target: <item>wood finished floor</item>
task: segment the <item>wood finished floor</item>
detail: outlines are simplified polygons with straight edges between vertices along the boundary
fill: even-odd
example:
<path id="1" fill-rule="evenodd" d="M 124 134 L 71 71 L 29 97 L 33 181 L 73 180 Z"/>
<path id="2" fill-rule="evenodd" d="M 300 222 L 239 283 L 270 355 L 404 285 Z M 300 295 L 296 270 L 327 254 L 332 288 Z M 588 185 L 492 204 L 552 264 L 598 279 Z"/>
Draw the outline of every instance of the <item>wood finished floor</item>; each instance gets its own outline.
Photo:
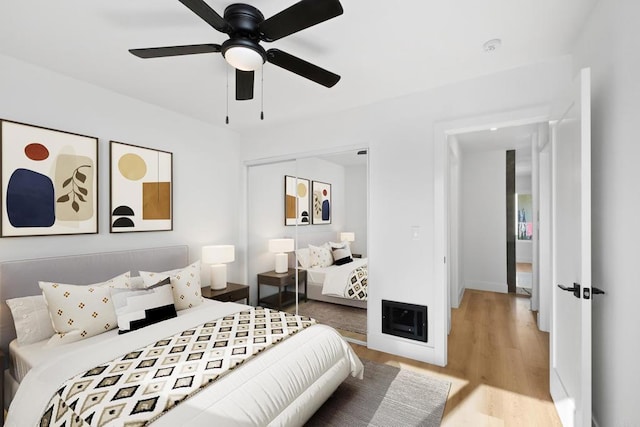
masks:
<path id="1" fill-rule="evenodd" d="M 372 350 L 356 344 L 350 344 L 361 358 L 422 372 L 449 380 L 452 385 L 443 418 L 442 426 L 540 426 L 549 427 L 561 425 L 549 393 L 549 334 L 539 331 L 536 326 L 534 313 L 529 310 L 529 299 L 510 294 L 504 294 L 471 290 L 466 290 L 461 306 L 452 312 L 452 330 L 448 340 L 448 365 L 444 368 Z"/>

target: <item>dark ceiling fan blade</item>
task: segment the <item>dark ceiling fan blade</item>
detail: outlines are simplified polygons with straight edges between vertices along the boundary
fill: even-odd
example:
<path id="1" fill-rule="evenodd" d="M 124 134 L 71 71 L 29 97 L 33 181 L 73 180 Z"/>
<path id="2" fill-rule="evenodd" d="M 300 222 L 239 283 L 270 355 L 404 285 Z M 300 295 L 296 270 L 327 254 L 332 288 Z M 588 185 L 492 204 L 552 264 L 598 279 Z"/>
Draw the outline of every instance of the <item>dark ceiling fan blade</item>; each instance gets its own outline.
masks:
<path id="1" fill-rule="evenodd" d="M 274 41 L 299 31 L 310 27 L 340 15 L 344 12 L 339 0 L 301 0 L 301 1 L 278 13 L 262 22 L 259 26 L 262 40 L 269 42 Z"/>
<path id="2" fill-rule="evenodd" d="M 248 100 L 253 99 L 254 95 L 254 71 L 243 71 L 236 68 L 236 100 Z"/>
<path id="3" fill-rule="evenodd" d="M 228 33 L 232 29 L 227 22 L 216 12 L 203 1 L 205 0 L 178 0 L 215 29 L 224 33 Z"/>
<path id="4" fill-rule="evenodd" d="M 267 52 L 267 61 L 271 63 L 329 88 L 334 86 L 340 79 L 340 76 L 301 59 L 282 51 L 278 49 L 269 49 Z"/>
<path id="5" fill-rule="evenodd" d="M 220 52 L 221 46 L 217 44 L 199 44 L 197 45 L 185 45 L 181 46 L 159 47 L 152 48 L 130 49 L 129 52 L 136 56 L 146 59 L 151 58 L 176 56 L 185 55 Z"/>

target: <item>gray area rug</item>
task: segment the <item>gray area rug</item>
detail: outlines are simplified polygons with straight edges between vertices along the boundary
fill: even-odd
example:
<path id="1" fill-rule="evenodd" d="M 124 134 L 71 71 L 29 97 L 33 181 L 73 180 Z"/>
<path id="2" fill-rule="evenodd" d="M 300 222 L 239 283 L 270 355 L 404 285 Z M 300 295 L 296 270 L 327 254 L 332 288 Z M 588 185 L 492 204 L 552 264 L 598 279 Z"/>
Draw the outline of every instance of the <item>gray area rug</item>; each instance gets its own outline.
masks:
<path id="1" fill-rule="evenodd" d="M 344 381 L 327 401 L 312 417 L 306 425 L 310 427 L 321 426 L 347 426 L 351 427 L 362 426 L 401 426 L 405 427 L 420 426 L 440 426 L 441 421 L 451 384 L 445 381 L 411 371 L 369 361 L 363 360 L 365 368 L 363 381 L 350 377 Z"/>
<path id="2" fill-rule="evenodd" d="M 311 317 L 315 319 L 320 323 L 339 329 L 366 335 L 367 331 L 367 310 L 359 308 L 311 300 L 299 304 L 299 314 L 305 316 Z M 293 306 L 289 311 L 296 310 Z"/>

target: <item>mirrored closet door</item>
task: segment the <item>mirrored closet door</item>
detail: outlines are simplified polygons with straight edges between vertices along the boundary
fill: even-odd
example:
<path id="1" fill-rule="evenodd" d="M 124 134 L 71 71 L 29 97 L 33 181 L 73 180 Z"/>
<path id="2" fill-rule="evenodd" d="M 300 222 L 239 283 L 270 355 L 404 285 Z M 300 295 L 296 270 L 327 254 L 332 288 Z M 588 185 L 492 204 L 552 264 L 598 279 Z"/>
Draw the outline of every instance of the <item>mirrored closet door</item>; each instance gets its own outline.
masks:
<path id="1" fill-rule="evenodd" d="M 247 253 L 248 283 L 251 287 L 251 303 L 316 318 L 320 322 L 329 324 L 356 341 L 366 341 L 366 298 L 368 286 L 367 233 L 368 205 L 368 166 L 367 151 L 363 149 L 317 156 L 301 157 L 292 160 L 255 164 L 248 167 L 248 196 Z M 336 319 L 344 319 L 333 325 Z"/>

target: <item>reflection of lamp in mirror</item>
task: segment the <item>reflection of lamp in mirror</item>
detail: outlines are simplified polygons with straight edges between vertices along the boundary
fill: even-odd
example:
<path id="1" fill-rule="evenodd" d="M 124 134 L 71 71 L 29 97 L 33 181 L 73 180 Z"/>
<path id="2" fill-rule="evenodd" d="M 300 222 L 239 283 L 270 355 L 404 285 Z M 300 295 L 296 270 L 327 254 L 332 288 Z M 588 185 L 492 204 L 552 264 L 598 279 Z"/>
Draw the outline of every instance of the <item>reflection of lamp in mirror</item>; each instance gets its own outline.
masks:
<path id="1" fill-rule="evenodd" d="M 210 246 L 204 246 L 202 249 L 202 255 L 201 262 L 204 264 L 211 264 L 211 289 L 216 290 L 225 289 L 227 285 L 227 268 L 226 263 L 234 262 L 235 258 L 234 245 L 214 245 Z"/>
<path id="2" fill-rule="evenodd" d="M 285 252 L 290 252 L 294 250 L 294 239 L 289 239 L 286 238 L 282 239 L 269 239 L 269 251 L 276 254 L 275 257 L 275 273 L 286 273 L 288 270 L 288 254 Z"/>
<path id="3" fill-rule="evenodd" d="M 355 241 L 355 233 L 353 232 L 342 232 L 340 233 L 339 234 L 340 238 L 340 242 L 345 242 L 345 241 L 350 243 L 354 241 Z"/>

